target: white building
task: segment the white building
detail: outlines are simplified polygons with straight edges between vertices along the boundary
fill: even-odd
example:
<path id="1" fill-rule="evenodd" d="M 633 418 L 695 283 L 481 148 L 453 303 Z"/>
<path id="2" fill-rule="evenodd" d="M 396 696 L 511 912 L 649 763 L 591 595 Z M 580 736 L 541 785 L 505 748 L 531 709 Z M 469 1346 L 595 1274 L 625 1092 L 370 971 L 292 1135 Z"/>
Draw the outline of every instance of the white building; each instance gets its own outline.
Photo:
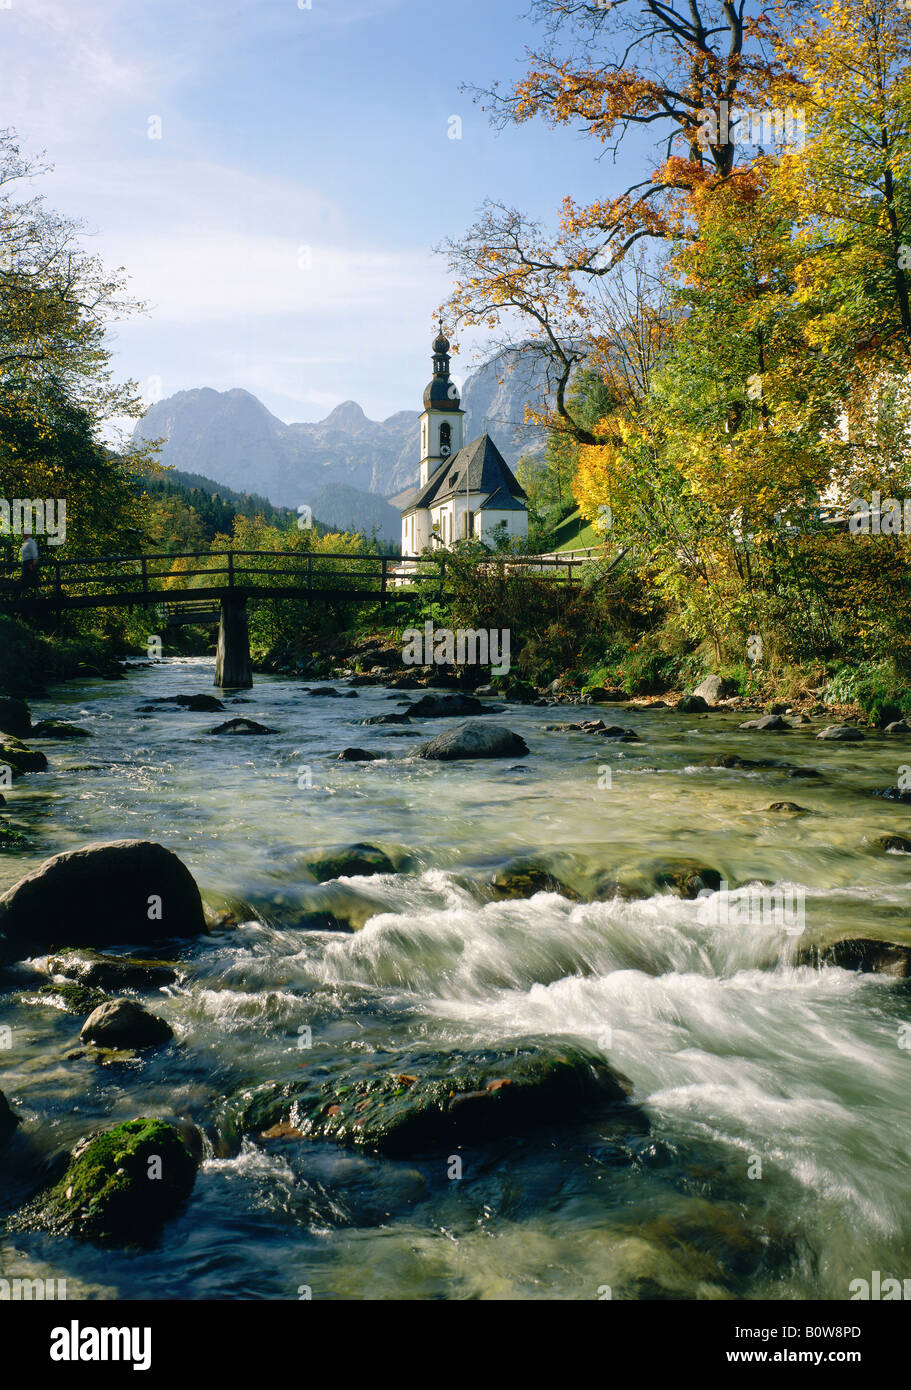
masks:
<path id="1" fill-rule="evenodd" d="M 488 433 L 462 446 L 463 417 L 458 388 L 450 377 L 449 342 L 441 330 L 433 345 L 433 377 L 425 390 L 420 425 L 421 454 L 419 486 L 391 499 L 402 511 L 402 557 L 417 557 L 427 547 L 449 547 L 456 539 L 472 537 L 492 545 L 499 536 L 524 537 L 528 534 L 526 495 Z"/>

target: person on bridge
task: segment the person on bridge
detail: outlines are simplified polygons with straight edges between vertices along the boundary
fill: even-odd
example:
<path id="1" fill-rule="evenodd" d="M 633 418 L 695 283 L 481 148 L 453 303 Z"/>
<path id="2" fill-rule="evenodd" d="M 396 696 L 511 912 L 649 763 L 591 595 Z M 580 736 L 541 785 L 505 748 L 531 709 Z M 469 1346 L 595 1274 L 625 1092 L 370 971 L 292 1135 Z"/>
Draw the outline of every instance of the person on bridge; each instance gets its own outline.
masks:
<path id="1" fill-rule="evenodd" d="M 23 590 L 30 590 L 37 587 L 39 580 L 39 552 L 37 544 L 30 532 L 26 532 L 23 544 L 20 551 L 21 579 Z"/>

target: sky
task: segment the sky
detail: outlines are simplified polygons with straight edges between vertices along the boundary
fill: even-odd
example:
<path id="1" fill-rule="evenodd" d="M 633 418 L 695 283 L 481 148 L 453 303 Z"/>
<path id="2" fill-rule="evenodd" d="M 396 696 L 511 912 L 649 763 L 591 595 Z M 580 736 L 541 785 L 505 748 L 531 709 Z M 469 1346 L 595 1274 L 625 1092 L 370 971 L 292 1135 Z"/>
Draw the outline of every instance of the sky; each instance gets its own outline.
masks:
<path id="1" fill-rule="evenodd" d="M 117 376 L 136 380 L 146 402 L 192 387 L 246 388 L 283 421 L 319 420 L 343 400 L 355 399 L 374 420 L 417 407 L 429 374 L 434 309 L 450 290 L 446 261 L 433 248 L 470 227 L 486 197 L 497 198 L 551 224 L 566 192 L 583 201 L 620 190 L 629 180 L 580 136 L 534 123 L 497 132 L 461 84 L 509 83 L 522 73 L 525 47 L 541 37 L 527 16 L 528 0 L 249 0 L 0 0 L 0 126 L 14 126 L 27 153 L 45 153 L 54 170 L 36 183 L 54 208 L 86 223 L 87 245 L 113 267 L 123 266 L 147 313 L 115 325 L 110 340 Z M 491 348 L 483 333 L 461 341 L 453 375 L 459 381 Z"/>

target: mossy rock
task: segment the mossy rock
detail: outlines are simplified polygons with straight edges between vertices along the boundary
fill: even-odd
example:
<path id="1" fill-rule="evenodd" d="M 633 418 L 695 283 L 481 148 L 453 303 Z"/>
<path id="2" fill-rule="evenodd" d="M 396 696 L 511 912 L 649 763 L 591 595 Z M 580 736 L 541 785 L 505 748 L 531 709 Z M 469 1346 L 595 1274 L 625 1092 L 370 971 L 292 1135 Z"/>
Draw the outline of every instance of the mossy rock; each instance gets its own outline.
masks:
<path id="1" fill-rule="evenodd" d="M 70 981 L 49 982 L 40 986 L 36 994 L 49 1002 L 56 1001 L 56 1007 L 62 1007 L 65 1012 L 85 1017 L 92 1013 L 95 1009 L 107 1001 L 108 996 L 98 989 L 89 987 L 82 983 Z"/>
<path id="2" fill-rule="evenodd" d="M 30 738 L 44 738 L 60 740 L 75 740 L 89 738 L 93 735 L 87 730 L 69 722 L 55 719 L 41 720 L 30 732 Z"/>
<path id="3" fill-rule="evenodd" d="M 357 843 L 309 861 L 307 865 L 318 881 L 322 882 L 341 877 L 366 876 L 397 872 L 394 863 L 382 850 L 370 844 Z"/>
<path id="4" fill-rule="evenodd" d="M 26 773 L 46 771 L 49 764 L 44 753 L 30 748 L 16 738 L 3 734 L 0 738 L 0 765 L 5 764 L 9 765 L 14 779 Z"/>
<path id="5" fill-rule="evenodd" d="M 48 959 L 48 970 L 52 975 L 60 975 L 96 990 L 119 990 L 128 989 L 145 990 L 156 989 L 174 982 L 179 974 L 176 967 L 172 962 L 106 955 L 88 948 L 66 948 Z"/>
<path id="6" fill-rule="evenodd" d="M 12 828 L 0 825 L 0 851 L 5 850 L 15 850 L 23 848 L 27 845 L 27 840 L 25 835 L 21 832 Z"/>
<path id="7" fill-rule="evenodd" d="M 229 1141 L 251 1131 L 263 1138 L 304 1138 L 325 1140 L 390 1156 L 404 1156 L 526 1132 L 550 1123 L 571 1123 L 594 1107 L 626 1106 L 628 1117 L 641 1126 L 643 1117 L 636 1107 L 626 1105 L 632 1084 L 609 1066 L 601 1054 L 568 1040 L 553 1039 L 546 1044 L 524 1040 L 507 1049 L 448 1053 L 413 1053 L 384 1065 L 374 1054 L 323 1079 L 275 1081 L 253 1089 L 228 1106 L 222 1128 Z"/>
<path id="8" fill-rule="evenodd" d="M 495 873 L 490 881 L 490 888 L 495 898 L 500 900 L 527 899 L 541 892 L 555 893 L 572 900 L 578 900 L 578 894 L 553 874 L 542 861 L 534 859 L 517 859 L 509 863 Z"/>
<path id="9" fill-rule="evenodd" d="M 178 1126 L 159 1119 L 141 1118 L 93 1135 L 78 1144 L 60 1181 L 46 1193 L 41 1195 L 10 1222 L 14 1229 L 43 1229 L 57 1236 L 66 1235 L 108 1245 L 147 1245 L 156 1239 L 166 1221 L 174 1216 L 192 1191 L 201 1155 L 200 1145 L 194 1140 L 191 1126 Z"/>
<path id="10" fill-rule="evenodd" d="M 696 863 L 682 863 L 677 865 L 659 868 L 654 875 L 655 888 L 669 890 L 682 898 L 690 900 L 696 899 L 703 891 L 715 892 L 720 890 L 722 877 L 719 872 Z"/>

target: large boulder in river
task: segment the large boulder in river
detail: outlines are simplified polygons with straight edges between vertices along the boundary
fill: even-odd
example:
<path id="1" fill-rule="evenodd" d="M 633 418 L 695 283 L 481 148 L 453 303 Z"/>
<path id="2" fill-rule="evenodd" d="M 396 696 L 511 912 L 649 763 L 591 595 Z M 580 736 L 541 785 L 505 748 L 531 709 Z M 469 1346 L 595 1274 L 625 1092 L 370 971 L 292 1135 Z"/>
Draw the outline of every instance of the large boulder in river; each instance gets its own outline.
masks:
<path id="1" fill-rule="evenodd" d="M 868 938 L 847 938 L 823 947 L 814 946 L 806 948 L 798 957 L 799 963 L 820 966 L 835 966 L 845 970 L 866 973 L 875 973 L 902 978 L 911 977 L 911 947 Z"/>
<path id="2" fill-rule="evenodd" d="M 228 1105 L 224 1128 L 229 1141 L 251 1132 L 266 1138 L 323 1139 L 396 1157 L 434 1151 L 449 1153 L 454 1145 L 522 1133 L 550 1123 L 572 1123 L 594 1108 L 623 1107 L 628 1119 L 643 1127 L 642 1112 L 626 1104 L 632 1088 L 628 1080 L 610 1067 L 602 1055 L 573 1041 L 556 1038 L 545 1043 L 523 1039 L 504 1048 L 451 1053 L 419 1052 L 381 1061 L 375 1054 L 346 1064 L 326 1079 L 308 1078 L 266 1083 Z"/>
<path id="3" fill-rule="evenodd" d="M 861 741 L 865 736 L 861 728 L 851 725 L 842 724 L 829 726 L 816 735 L 817 739 L 829 741 Z"/>
<path id="4" fill-rule="evenodd" d="M 133 1001 L 124 999 L 115 999 L 107 1001 L 93 1010 L 83 1025 L 80 1036 L 83 1041 L 91 1042 L 101 1047 L 117 1049 L 140 1049 L 159 1045 L 171 1040 L 173 1033 L 168 1023 Z"/>
<path id="5" fill-rule="evenodd" d="M 11 1220 L 12 1229 L 38 1229 L 113 1246 L 150 1244 L 159 1236 L 163 1224 L 175 1215 L 190 1195 L 202 1155 L 202 1141 L 198 1131 L 190 1125 L 142 1117 L 80 1140 L 60 1181 Z"/>
<path id="6" fill-rule="evenodd" d="M 166 937 L 192 936 L 206 931 L 200 892 L 189 871 L 176 855 L 159 844 L 138 839 L 91 845 L 50 858 L 0 897 L 0 950 L 14 960 L 66 945 L 104 946 L 119 943 L 139 945 Z"/>
<path id="7" fill-rule="evenodd" d="M 524 740 L 518 735 L 501 725 L 486 723 L 482 725 L 465 723 L 448 730 L 418 747 L 416 756 L 432 760 L 450 760 L 516 757 L 526 756 L 529 750 Z"/>
<path id="8" fill-rule="evenodd" d="M 25 701 L 9 697 L 0 697 L 0 732 L 11 735 L 17 739 L 25 738 L 30 734 L 32 726 L 29 706 Z"/>

